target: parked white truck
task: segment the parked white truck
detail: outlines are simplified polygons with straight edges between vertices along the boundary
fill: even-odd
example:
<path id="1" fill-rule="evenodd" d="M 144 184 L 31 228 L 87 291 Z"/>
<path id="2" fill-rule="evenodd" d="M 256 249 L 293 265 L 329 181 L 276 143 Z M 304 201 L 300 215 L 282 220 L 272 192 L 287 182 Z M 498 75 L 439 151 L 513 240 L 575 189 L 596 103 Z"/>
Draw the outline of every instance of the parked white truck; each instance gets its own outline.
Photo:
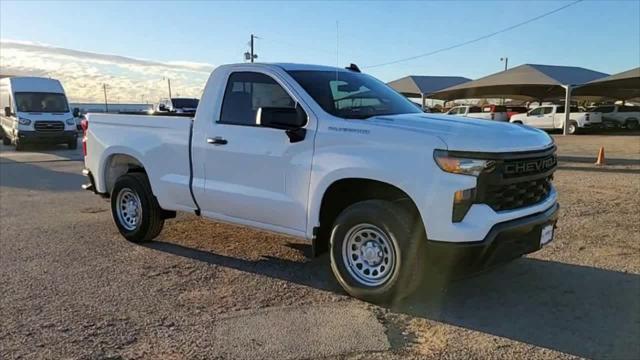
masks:
<path id="1" fill-rule="evenodd" d="M 640 106 L 613 105 L 600 105 L 592 111 L 602 113 L 603 122 L 608 122 L 618 127 L 624 127 L 630 130 L 636 130 L 639 128 L 640 120 Z"/>
<path id="2" fill-rule="evenodd" d="M 180 210 L 215 220 L 239 224 L 307 239 L 311 243 L 314 255 L 329 250 L 332 270 L 339 283 L 350 295 L 381 304 L 410 293 L 426 272 L 450 275 L 475 271 L 533 252 L 552 240 L 558 211 L 557 194 L 551 182 L 556 165 L 555 144 L 544 131 L 503 123 L 422 113 L 415 105 L 382 82 L 360 72 L 354 65 L 346 69 L 312 65 L 255 63 L 219 66 L 210 77 L 194 118 L 89 114 L 84 126 L 85 175 L 91 180 L 83 187 L 110 199 L 113 217 L 121 235 L 133 242 L 150 241 L 160 234 L 165 220 Z"/>
<path id="3" fill-rule="evenodd" d="M 13 144 L 20 151 L 26 143 L 61 143 L 68 144 L 69 148 L 73 149 L 77 148 L 77 132 L 75 118 L 78 114 L 71 111 L 63 88 L 60 82 L 55 79 L 35 77 L 11 77 L 0 79 L 0 108 L 4 109 L 0 117 L 0 133 L 4 145 Z"/>
<path id="4" fill-rule="evenodd" d="M 511 123 L 522 124 L 540 129 L 549 130 L 562 129 L 565 119 L 565 105 L 545 105 L 534 108 L 526 113 L 513 115 L 509 120 Z M 596 128 L 602 126 L 602 114 L 598 112 L 579 112 L 578 108 L 572 106 L 570 109 L 570 119 L 567 125 L 568 134 L 575 134 L 581 129 Z"/>
<path id="5" fill-rule="evenodd" d="M 508 116 L 507 112 L 506 107 L 498 105 L 486 105 L 481 107 L 479 106 L 456 106 L 450 109 L 446 114 L 481 119 L 493 120 L 498 121 L 508 121 Z"/>

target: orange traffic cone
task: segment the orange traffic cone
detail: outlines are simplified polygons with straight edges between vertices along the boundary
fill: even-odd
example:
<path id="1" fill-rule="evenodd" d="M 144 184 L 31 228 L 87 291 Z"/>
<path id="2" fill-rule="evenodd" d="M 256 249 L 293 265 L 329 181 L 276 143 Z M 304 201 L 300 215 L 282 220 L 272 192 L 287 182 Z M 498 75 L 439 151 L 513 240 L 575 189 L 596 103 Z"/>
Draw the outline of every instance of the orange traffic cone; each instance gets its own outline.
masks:
<path id="1" fill-rule="evenodd" d="M 595 164 L 596 165 L 600 166 L 601 165 L 605 165 L 605 153 L 604 146 L 601 146 L 598 153 L 597 160 Z"/>

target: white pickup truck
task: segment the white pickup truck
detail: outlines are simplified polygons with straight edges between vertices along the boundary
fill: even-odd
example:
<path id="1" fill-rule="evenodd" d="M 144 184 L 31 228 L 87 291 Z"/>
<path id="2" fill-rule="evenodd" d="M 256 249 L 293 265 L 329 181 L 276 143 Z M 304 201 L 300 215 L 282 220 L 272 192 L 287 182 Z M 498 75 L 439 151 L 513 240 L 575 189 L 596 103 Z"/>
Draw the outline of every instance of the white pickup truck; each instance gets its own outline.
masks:
<path id="1" fill-rule="evenodd" d="M 630 130 L 636 130 L 639 128 L 640 120 L 640 106 L 613 105 L 600 105 L 592 111 L 602 113 L 603 122 L 608 122 L 619 127 L 623 126 Z"/>
<path id="2" fill-rule="evenodd" d="M 506 107 L 497 105 L 486 105 L 481 107 L 477 106 L 457 106 L 450 109 L 446 114 L 481 119 L 493 120 L 498 121 L 508 121 L 508 116 L 507 112 Z"/>
<path id="3" fill-rule="evenodd" d="M 150 241 L 160 234 L 165 220 L 180 210 L 215 220 L 239 224 L 307 239 L 311 244 L 314 255 L 329 250 L 332 270 L 341 286 L 351 295 L 371 302 L 386 303 L 411 292 L 426 272 L 449 275 L 479 270 L 536 251 L 552 239 L 558 213 L 557 194 L 551 182 L 556 165 L 555 144 L 545 132 L 504 123 L 422 113 L 416 106 L 382 82 L 359 71 L 355 65 L 345 69 L 311 65 L 254 63 L 219 66 L 210 76 L 194 118 L 155 116 L 89 114 L 84 126 L 85 174 L 91 181 L 83 187 L 110 199 L 113 218 L 121 234 L 131 242 Z"/>
<path id="4" fill-rule="evenodd" d="M 545 105 L 532 109 L 526 113 L 513 115 L 509 120 L 511 123 L 522 124 L 541 129 L 550 130 L 562 129 L 565 119 L 565 109 L 564 105 Z M 581 129 L 596 128 L 602 126 L 602 114 L 598 112 L 579 112 L 578 107 L 570 107 L 570 120 L 567 126 L 567 132 L 570 134 L 576 134 Z"/>

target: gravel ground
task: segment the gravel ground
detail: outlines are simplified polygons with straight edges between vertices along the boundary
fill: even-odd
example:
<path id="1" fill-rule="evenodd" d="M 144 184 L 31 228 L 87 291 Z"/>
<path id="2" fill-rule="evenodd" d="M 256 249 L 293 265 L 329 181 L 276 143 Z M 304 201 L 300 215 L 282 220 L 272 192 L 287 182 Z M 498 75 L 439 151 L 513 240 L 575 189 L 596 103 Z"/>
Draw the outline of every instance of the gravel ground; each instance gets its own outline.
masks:
<path id="1" fill-rule="evenodd" d="M 83 179 L 79 174 L 82 165 L 75 153 L 35 151 L 17 154 L 0 149 L 0 359 L 28 358 L 129 359 L 293 358 L 368 359 L 432 358 L 437 359 L 480 358 L 515 359 L 577 358 L 639 359 L 640 349 L 640 167 L 614 166 L 596 168 L 588 164 L 562 163 L 555 180 L 562 206 L 556 240 L 539 252 L 479 276 L 456 282 L 440 290 L 425 285 L 415 296 L 385 309 L 346 297 L 333 279 L 325 257 L 309 259 L 310 246 L 300 240 L 203 220 L 188 214 L 168 222 L 158 241 L 142 246 L 123 241 L 112 222 L 107 201 L 76 189 Z"/>

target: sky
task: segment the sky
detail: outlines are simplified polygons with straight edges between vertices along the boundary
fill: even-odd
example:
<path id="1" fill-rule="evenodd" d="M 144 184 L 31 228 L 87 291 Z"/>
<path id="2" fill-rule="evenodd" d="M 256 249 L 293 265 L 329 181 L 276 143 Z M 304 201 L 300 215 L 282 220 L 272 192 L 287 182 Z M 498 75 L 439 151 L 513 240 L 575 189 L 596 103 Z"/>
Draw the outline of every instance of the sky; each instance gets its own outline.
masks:
<path id="1" fill-rule="evenodd" d="M 433 51 L 489 34 L 573 2 L 557 1 L 365 2 L 361 1 L 297 2 L 205 2 L 139 1 L 119 2 L 97 1 L 75 2 L 1 0 L 0 5 L 0 74 L 9 74 L 50 76 L 61 80 L 71 101 L 78 102 L 102 101 L 102 85 L 106 83 L 110 98 L 118 102 L 152 102 L 168 95 L 166 79 L 170 77 L 173 96 L 200 96 L 211 69 L 220 64 L 242 62 L 251 33 L 256 34 L 255 47 L 260 62 L 295 62 L 345 66 L 354 63 L 381 80 L 389 81 L 408 75 L 446 75 L 478 78 L 502 70 L 504 65 L 500 57 L 508 57 L 510 67 L 526 63 L 579 66 L 611 74 L 640 66 L 640 0 L 618 1 L 584 1 L 530 23 L 462 47 L 409 61 L 378 67 L 374 65 Z"/>

